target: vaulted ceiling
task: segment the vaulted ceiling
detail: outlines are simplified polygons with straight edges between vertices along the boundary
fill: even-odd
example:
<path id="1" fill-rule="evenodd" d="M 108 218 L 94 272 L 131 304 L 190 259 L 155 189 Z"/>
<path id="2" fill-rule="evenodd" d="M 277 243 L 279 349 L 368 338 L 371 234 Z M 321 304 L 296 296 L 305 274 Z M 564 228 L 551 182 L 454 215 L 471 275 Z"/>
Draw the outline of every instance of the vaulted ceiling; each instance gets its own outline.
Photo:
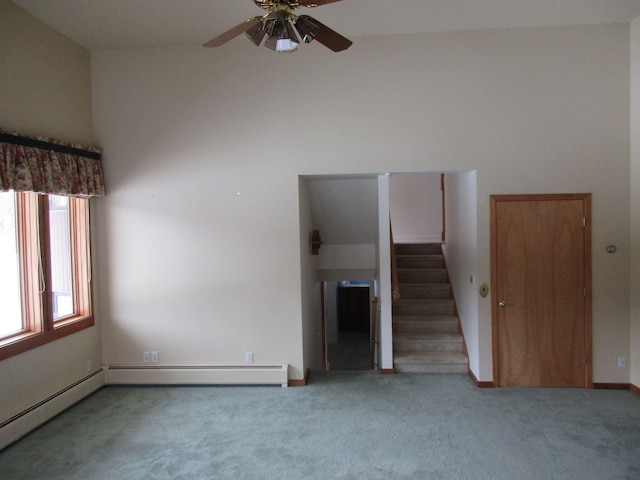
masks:
<path id="1" fill-rule="evenodd" d="M 378 35 L 501 28 L 553 26 L 605 23 L 628 23 L 640 15 L 640 0 L 345 0 L 313 9 L 314 17 L 349 38 Z M 96 50 L 198 45 L 248 18 L 263 13 L 251 0 L 12 0 L 17 4 L 72 40 L 90 50 Z"/>
<path id="2" fill-rule="evenodd" d="M 627 23 L 640 16 L 640 0 L 345 0 L 316 8 L 307 12 L 322 22 L 358 43 L 358 38 L 374 35 L 390 35 L 429 32 L 525 27 L 560 26 L 605 23 Z M 248 18 L 263 13 L 251 0 L 12 0 L 18 5 L 72 40 L 90 50 L 130 49 L 175 46 L 197 46 Z M 325 243 L 342 244 L 375 243 L 377 234 L 377 181 L 375 176 L 364 178 L 342 177 L 306 178 L 314 228 L 320 228 Z"/>

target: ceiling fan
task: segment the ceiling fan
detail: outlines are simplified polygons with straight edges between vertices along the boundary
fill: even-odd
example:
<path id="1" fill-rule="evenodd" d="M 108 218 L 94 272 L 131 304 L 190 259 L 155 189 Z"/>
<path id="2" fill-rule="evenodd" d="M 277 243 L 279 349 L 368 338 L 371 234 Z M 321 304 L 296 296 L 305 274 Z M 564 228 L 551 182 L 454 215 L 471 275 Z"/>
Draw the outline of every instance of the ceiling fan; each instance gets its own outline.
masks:
<path id="1" fill-rule="evenodd" d="M 280 53 L 290 53 L 296 50 L 300 42 L 298 34 L 302 37 L 303 43 L 310 43 L 314 39 L 331 50 L 337 52 L 345 50 L 352 45 L 352 41 L 344 37 L 308 15 L 296 15 L 292 12 L 302 7 L 314 7 L 337 2 L 342 0 L 253 0 L 256 5 L 268 11 L 266 15 L 252 17 L 229 30 L 203 44 L 204 47 L 216 47 L 224 44 L 243 33 L 258 47 L 266 36 L 265 46 Z"/>

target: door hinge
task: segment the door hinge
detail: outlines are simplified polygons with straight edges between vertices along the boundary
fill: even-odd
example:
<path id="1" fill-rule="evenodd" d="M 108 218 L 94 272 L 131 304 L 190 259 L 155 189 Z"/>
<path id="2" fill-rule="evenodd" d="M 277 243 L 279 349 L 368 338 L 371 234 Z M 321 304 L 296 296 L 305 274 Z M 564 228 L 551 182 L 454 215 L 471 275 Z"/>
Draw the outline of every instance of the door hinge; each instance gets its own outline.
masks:
<path id="1" fill-rule="evenodd" d="M 583 227 L 584 228 L 586 228 L 586 217 L 583 217 L 583 223 L 582 221 Z"/>
<path id="2" fill-rule="evenodd" d="M 585 287 L 583 287 L 583 296 L 586 297 L 587 295 L 587 288 Z"/>

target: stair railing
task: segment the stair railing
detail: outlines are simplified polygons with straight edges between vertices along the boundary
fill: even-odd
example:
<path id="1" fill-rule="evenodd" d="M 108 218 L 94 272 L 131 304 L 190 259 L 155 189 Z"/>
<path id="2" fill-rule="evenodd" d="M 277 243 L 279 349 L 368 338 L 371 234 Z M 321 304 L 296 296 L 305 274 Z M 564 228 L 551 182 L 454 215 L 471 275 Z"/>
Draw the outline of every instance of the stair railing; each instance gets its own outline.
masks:
<path id="1" fill-rule="evenodd" d="M 394 246 L 392 226 L 390 221 L 390 247 L 392 282 L 392 296 L 393 300 L 397 300 L 401 298 L 399 283 L 397 266 L 395 250 Z"/>

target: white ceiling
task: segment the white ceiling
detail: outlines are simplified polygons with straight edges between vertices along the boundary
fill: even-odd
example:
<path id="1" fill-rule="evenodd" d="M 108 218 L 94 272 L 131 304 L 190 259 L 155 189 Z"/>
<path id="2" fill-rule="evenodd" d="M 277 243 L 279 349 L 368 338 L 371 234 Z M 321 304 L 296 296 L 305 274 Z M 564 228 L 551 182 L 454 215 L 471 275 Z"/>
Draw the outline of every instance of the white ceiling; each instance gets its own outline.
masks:
<path id="1" fill-rule="evenodd" d="M 351 38 L 373 35 L 500 28 L 574 25 L 601 23 L 627 23 L 640 16 L 640 0 L 345 0 L 305 11 L 340 33 Z M 198 45 L 251 17 L 264 13 L 250 0 L 12 0 L 77 43 L 91 50 L 95 50 Z"/>

